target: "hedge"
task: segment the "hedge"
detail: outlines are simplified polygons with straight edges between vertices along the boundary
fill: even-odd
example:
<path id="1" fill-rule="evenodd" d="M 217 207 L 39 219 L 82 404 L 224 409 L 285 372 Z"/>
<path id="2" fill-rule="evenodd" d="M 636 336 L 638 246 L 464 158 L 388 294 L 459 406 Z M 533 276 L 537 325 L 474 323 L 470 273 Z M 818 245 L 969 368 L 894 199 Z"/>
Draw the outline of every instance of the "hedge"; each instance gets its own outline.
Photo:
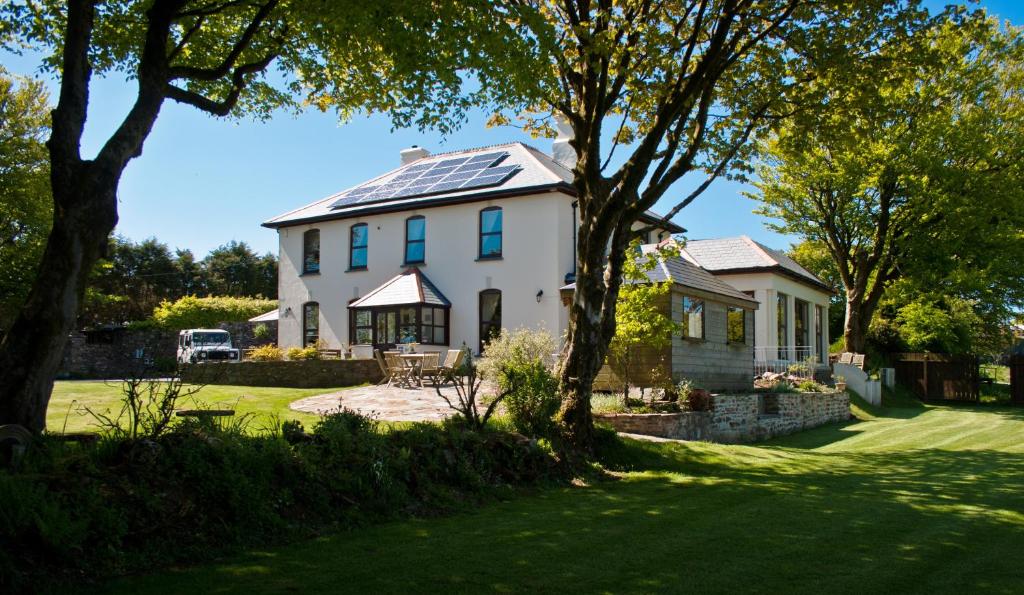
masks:
<path id="1" fill-rule="evenodd" d="M 196 328 L 212 328 L 223 322 L 244 322 L 251 318 L 277 308 L 277 301 L 260 298 L 238 297 L 206 297 L 186 296 L 173 302 L 163 301 L 153 312 L 153 320 L 158 327 L 176 330 Z"/>

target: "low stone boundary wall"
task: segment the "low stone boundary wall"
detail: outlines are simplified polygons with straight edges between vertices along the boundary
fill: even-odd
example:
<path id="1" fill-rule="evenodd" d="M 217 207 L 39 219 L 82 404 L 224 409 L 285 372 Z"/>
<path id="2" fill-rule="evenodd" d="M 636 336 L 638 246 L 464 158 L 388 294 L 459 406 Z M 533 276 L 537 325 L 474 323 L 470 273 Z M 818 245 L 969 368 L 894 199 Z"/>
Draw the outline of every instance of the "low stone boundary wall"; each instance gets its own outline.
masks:
<path id="1" fill-rule="evenodd" d="M 712 395 L 712 411 L 656 414 L 595 414 L 595 420 L 610 424 L 616 431 L 687 440 L 700 440 L 724 443 L 750 443 L 792 433 L 826 424 L 850 419 L 849 395 L 842 393 L 770 393 L 727 395 Z"/>
<path id="2" fill-rule="evenodd" d="M 208 363 L 183 366 L 182 376 L 187 381 L 211 384 L 295 388 L 329 388 L 377 382 L 383 377 L 376 360 L 309 360 L 305 361 L 271 361 L 267 362 L 247 361 L 235 363 Z"/>

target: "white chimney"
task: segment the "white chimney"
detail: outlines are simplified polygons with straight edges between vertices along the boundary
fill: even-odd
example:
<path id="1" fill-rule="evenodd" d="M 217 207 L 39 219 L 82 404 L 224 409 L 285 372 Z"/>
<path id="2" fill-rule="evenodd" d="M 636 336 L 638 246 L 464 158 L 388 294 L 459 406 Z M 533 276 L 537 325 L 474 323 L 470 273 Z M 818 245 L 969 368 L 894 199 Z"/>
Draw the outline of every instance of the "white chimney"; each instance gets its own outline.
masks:
<path id="1" fill-rule="evenodd" d="M 555 160 L 561 163 L 570 169 L 575 167 L 577 159 L 576 150 L 569 144 L 574 136 L 574 132 L 567 118 L 563 115 L 559 113 L 555 115 L 556 128 L 558 132 L 557 136 L 553 143 L 553 148 L 552 155 Z"/>
<path id="2" fill-rule="evenodd" d="M 430 155 L 429 151 L 414 145 L 411 147 L 400 151 L 401 163 L 403 166 Z"/>

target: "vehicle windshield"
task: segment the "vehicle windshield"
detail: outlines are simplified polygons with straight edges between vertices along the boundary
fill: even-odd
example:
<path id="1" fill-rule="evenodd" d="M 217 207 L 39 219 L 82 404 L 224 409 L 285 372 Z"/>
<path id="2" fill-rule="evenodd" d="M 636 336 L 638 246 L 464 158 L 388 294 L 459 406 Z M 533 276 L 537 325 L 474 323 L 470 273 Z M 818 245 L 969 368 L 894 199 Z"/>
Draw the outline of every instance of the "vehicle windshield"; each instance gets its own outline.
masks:
<path id="1" fill-rule="evenodd" d="M 194 345 L 230 345 L 230 335 L 226 332 L 197 332 L 192 335 Z"/>

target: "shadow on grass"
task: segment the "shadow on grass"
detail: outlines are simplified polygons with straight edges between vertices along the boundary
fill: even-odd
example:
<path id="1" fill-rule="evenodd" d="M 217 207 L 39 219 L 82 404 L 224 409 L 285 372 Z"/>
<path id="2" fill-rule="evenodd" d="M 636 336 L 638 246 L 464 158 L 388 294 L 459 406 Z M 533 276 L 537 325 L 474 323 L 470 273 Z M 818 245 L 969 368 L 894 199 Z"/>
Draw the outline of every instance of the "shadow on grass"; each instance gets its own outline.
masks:
<path id="1" fill-rule="evenodd" d="M 248 593 L 277 592 L 478 592 L 482 591 L 631 592 L 668 591 L 786 593 L 907 592 L 1019 592 L 1024 570 L 1013 555 L 1024 539 L 1024 456 L 997 451 L 916 450 L 903 452 L 830 454 L 692 444 L 654 444 L 629 441 L 618 454 L 651 464 L 646 472 L 589 487 L 552 490 L 451 518 L 395 523 L 265 552 L 255 552 L 230 562 L 116 584 L 121 592 L 175 592 Z"/>

